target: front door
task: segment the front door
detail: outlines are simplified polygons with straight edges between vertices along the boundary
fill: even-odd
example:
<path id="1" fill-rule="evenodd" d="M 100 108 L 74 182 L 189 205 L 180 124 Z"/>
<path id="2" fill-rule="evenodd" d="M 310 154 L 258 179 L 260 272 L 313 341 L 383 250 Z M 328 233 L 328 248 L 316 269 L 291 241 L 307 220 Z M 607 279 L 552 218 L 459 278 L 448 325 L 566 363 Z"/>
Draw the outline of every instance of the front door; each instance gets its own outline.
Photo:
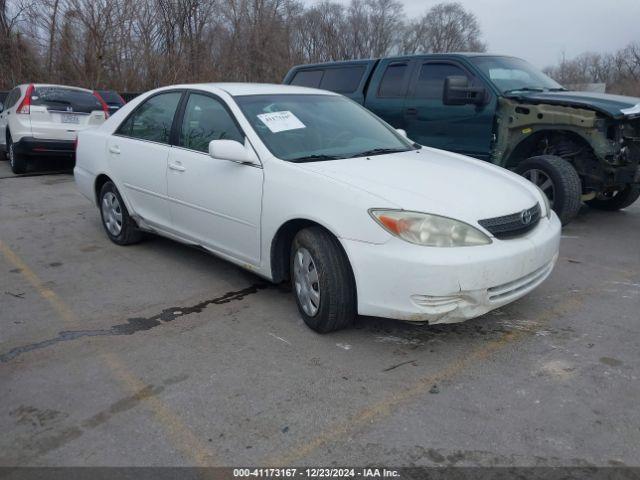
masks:
<path id="1" fill-rule="evenodd" d="M 210 94 L 190 92 L 180 123 L 177 145 L 170 152 L 168 166 L 168 193 L 174 228 L 183 235 L 205 247 L 244 262 L 256 265 L 260 262 L 260 225 L 263 172 L 262 168 L 213 158 L 208 153 L 209 141 L 221 139 L 235 140 L 245 144 L 245 136 L 222 100 Z"/>
<path id="2" fill-rule="evenodd" d="M 479 106 L 470 104 L 457 106 L 444 105 L 443 98 L 445 78 L 449 76 L 467 76 L 470 85 L 482 86 L 481 80 L 475 77 L 461 65 L 454 61 L 438 61 L 421 61 L 413 75 L 404 110 L 404 124 L 409 138 L 423 145 L 468 155 L 485 160 L 490 159 L 490 154 L 497 98 L 491 94 L 486 104 Z"/>

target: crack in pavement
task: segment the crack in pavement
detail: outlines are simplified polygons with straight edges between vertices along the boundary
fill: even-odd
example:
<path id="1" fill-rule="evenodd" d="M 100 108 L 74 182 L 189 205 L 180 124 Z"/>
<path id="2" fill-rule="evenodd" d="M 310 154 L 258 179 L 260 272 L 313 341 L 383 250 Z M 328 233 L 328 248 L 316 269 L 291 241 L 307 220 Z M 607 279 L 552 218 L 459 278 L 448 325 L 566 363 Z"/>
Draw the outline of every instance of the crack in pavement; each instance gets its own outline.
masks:
<path id="1" fill-rule="evenodd" d="M 213 304 L 218 305 L 243 300 L 246 296 L 254 294 L 260 290 L 268 288 L 268 283 L 257 283 L 241 290 L 228 292 L 219 297 L 201 302 L 189 307 L 171 307 L 163 309 L 161 313 L 148 317 L 136 317 L 127 319 L 126 323 L 114 325 L 107 329 L 81 330 L 71 330 L 59 332 L 56 337 L 14 348 L 0 355 L 0 363 L 6 363 L 27 352 L 45 348 L 60 342 L 75 340 L 83 337 L 129 335 L 148 330 L 186 315 L 202 312 L 207 307 Z"/>

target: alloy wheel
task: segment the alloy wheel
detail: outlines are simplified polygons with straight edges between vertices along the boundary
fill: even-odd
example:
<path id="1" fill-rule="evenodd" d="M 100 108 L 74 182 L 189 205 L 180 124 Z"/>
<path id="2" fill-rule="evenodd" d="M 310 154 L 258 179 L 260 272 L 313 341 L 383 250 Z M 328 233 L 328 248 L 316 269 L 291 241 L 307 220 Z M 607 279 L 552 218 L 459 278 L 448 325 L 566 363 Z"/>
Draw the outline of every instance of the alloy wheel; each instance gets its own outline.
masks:
<path id="1" fill-rule="evenodd" d="M 522 176 L 539 187 L 547 197 L 551 206 L 553 209 L 555 197 L 555 189 L 554 184 L 552 180 L 548 174 L 542 170 L 538 169 L 530 169 L 523 172 Z"/>
<path id="2" fill-rule="evenodd" d="M 8 152 L 10 164 L 10 165 L 13 169 L 15 166 L 15 154 L 14 147 L 13 143 L 9 143 Z"/>

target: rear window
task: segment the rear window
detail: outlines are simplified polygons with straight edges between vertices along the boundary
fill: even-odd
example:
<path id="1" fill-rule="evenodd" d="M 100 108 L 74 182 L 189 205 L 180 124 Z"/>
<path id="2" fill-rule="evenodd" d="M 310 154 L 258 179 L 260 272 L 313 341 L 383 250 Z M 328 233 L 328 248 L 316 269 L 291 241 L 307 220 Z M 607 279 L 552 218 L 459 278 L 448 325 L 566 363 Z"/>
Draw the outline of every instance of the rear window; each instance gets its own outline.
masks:
<path id="1" fill-rule="evenodd" d="M 114 91 L 97 91 L 107 104 L 114 104 L 122 106 L 124 103 L 119 95 Z"/>
<path id="2" fill-rule="evenodd" d="M 405 94 L 406 86 L 405 77 L 408 70 L 408 65 L 403 63 L 401 64 L 392 64 L 387 67 L 382 78 L 378 92 L 378 96 L 383 97 L 400 97 Z"/>
<path id="3" fill-rule="evenodd" d="M 357 90 L 365 70 L 365 67 L 361 66 L 351 66 L 353 67 L 335 68 L 326 69 L 320 85 L 320 88 L 332 91 L 338 93 L 351 93 Z"/>
<path id="4" fill-rule="evenodd" d="M 31 98 L 31 104 L 34 106 L 45 106 L 49 110 L 53 110 L 69 112 L 89 113 L 98 110 L 102 111 L 102 105 L 92 93 L 73 89 L 57 87 L 36 87 Z"/>
<path id="5" fill-rule="evenodd" d="M 296 73 L 294 77 L 291 82 L 291 85 L 294 85 L 307 87 L 318 88 L 323 75 L 323 70 L 304 70 Z"/>

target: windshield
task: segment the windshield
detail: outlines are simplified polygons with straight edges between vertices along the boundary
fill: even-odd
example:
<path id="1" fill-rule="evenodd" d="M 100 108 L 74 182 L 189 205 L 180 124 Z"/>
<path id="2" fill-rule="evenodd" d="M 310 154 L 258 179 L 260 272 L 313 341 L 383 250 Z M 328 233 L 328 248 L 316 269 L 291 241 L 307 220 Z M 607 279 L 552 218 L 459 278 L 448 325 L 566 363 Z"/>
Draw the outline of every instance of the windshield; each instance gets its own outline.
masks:
<path id="1" fill-rule="evenodd" d="M 343 96 L 302 94 L 240 96 L 234 98 L 246 117 L 271 153 L 280 159 L 295 162 L 328 160 L 412 150 L 414 145 L 361 106 Z"/>
<path id="2" fill-rule="evenodd" d="M 481 57 L 474 57 L 470 60 L 486 74 L 502 93 L 507 93 L 511 91 L 528 90 L 537 90 L 541 91 L 552 90 L 565 90 L 562 86 L 533 66 L 522 59 L 510 57 L 499 57 L 483 56 Z"/>

